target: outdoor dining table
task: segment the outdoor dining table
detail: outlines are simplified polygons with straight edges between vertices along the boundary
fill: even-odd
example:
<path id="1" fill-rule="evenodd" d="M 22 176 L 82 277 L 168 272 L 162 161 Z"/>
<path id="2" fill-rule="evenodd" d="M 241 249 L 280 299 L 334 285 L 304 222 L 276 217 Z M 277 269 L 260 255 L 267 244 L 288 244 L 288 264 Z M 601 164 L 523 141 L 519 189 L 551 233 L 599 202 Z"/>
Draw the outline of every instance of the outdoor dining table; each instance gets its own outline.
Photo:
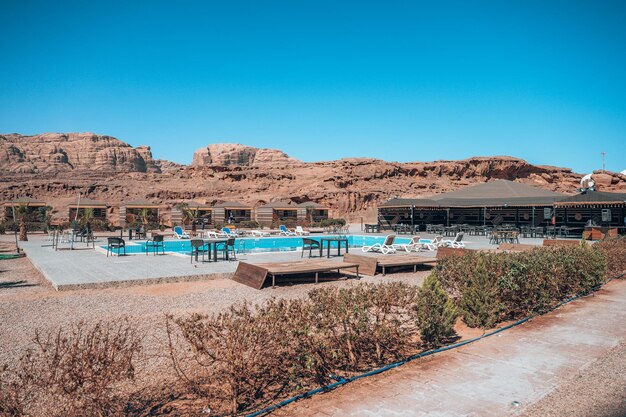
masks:
<path id="1" fill-rule="evenodd" d="M 349 252 L 348 241 L 347 237 L 331 237 L 327 238 L 320 238 L 320 257 L 323 256 L 323 250 L 326 243 L 327 250 L 327 258 L 330 258 L 331 250 L 331 242 L 337 242 L 337 256 L 341 256 L 341 248 L 342 244 L 345 244 L 345 250 L 347 254 Z"/>
<path id="2" fill-rule="evenodd" d="M 217 248 L 218 244 L 226 244 L 229 240 L 226 238 L 205 238 L 207 239 L 202 239 L 204 243 L 207 248 L 207 252 L 210 263 L 211 261 L 211 253 L 213 253 L 213 257 L 215 262 L 217 262 Z M 229 260 L 228 250 L 225 251 L 226 260 Z M 198 261 L 198 251 L 195 254 L 195 260 Z"/>

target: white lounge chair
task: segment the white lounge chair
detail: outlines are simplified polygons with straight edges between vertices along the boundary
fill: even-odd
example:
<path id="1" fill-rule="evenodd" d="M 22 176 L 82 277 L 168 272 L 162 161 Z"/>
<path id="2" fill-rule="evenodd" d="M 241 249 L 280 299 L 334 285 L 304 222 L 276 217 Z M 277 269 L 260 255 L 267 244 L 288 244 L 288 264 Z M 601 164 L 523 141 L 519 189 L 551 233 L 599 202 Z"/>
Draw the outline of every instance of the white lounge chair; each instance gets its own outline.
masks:
<path id="1" fill-rule="evenodd" d="M 279 228 L 280 231 L 280 235 L 287 236 L 295 236 L 296 234 L 296 233 L 287 229 L 285 225 L 280 225 Z"/>
<path id="2" fill-rule="evenodd" d="M 368 246 L 363 246 L 362 249 L 363 252 L 380 252 L 384 254 L 392 253 L 396 253 L 396 249 L 393 243 L 397 235 L 387 235 L 385 239 L 384 243 L 376 243 L 372 245 Z"/>
<path id="3" fill-rule="evenodd" d="M 424 247 L 430 251 L 436 251 L 438 248 L 443 246 L 447 246 L 446 242 L 444 241 L 443 236 L 439 235 L 438 235 L 432 240 L 423 240 L 422 243 Z"/>
<path id="4" fill-rule="evenodd" d="M 446 246 L 454 248 L 465 248 L 465 244 L 463 241 L 464 234 L 465 233 L 461 232 L 456 234 L 455 238 L 452 240 L 446 240 L 445 242 Z"/>
<path id="5" fill-rule="evenodd" d="M 302 227 L 303 226 L 296 226 L 295 230 L 295 234 L 300 236 L 309 235 L 309 232 L 304 230 Z"/>
<path id="6" fill-rule="evenodd" d="M 179 226 L 175 226 L 173 229 L 174 235 L 177 239 L 190 239 L 190 236 Z"/>
<path id="7" fill-rule="evenodd" d="M 250 233 L 252 236 L 257 237 L 269 237 L 270 235 L 270 233 L 266 231 L 256 230 L 251 230 Z"/>
<path id="8" fill-rule="evenodd" d="M 408 252 L 409 252 L 413 251 L 418 252 L 424 249 L 424 243 L 420 242 L 420 238 L 419 236 L 415 236 L 413 237 L 412 237 L 409 243 L 399 244 L 393 244 L 392 246 L 398 250 L 402 250 Z"/>

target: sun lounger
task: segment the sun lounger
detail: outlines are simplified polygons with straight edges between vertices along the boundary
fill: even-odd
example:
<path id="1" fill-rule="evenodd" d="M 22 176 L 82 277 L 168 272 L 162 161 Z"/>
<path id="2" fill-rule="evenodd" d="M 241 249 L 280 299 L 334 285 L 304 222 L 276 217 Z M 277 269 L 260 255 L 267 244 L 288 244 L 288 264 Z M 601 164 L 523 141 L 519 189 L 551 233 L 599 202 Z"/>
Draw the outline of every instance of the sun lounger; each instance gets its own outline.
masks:
<path id="1" fill-rule="evenodd" d="M 280 235 L 287 236 L 295 236 L 296 234 L 295 232 L 288 230 L 286 226 L 284 225 L 279 225 Z"/>
<path id="2" fill-rule="evenodd" d="M 396 235 L 391 235 L 385 236 L 385 240 L 382 244 L 378 242 L 372 245 L 368 246 L 363 246 L 362 249 L 363 252 L 380 252 L 384 254 L 392 253 L 396 253 L 396 248 L 393 246 Z"/>
<path id="3" fill-rule="evenodd" d="M 255 230 L 251 230 L 250 233 L 252 236 L 257 237 L 266 237 L 270 236 L 270 232 L 266 231 Z"/>
<path id="4" fill-rule="evenodd" d="M 446 245 L 447 246 L 455 248 L 465 248 L 465 244 L 463 241 L 464 234 L 465 233 L 461 232 L 456 234 L 455 238 L 452 240 L 447 240 L 445 241 Z"/>
<path id="5" fill-rule="evenodd" d="M 237 232 L 233 231 L 228 227 L 223 227 L 221 231 L 222 232 L 222 236 L 231 237 L 238 237 L 239 235 Z"/>
<path id="6" fill-rule="evenodd" d="M 190 239 L 190 236 L 179 226 L 175 226 L 173 229 L 174 235 L 177 239 Z"/>
<path id="7" fill-rule="evenodd" d="M 296 226 L 295 233 L 295 234 L 300 236 L 309 235 L 309 232 L 304 230 L 302 227 L 303 226 Z"/>
<path id="8" fill-rule="evenodd" d="M 411 238 L 410 243 L 400 244 L 395 244 L 391 245 L 398 250 L 409 252 L 419 252 L 426 249 L 425 247 L 425 243 L 421 241 L 420 236 L 415 236 Z"/>

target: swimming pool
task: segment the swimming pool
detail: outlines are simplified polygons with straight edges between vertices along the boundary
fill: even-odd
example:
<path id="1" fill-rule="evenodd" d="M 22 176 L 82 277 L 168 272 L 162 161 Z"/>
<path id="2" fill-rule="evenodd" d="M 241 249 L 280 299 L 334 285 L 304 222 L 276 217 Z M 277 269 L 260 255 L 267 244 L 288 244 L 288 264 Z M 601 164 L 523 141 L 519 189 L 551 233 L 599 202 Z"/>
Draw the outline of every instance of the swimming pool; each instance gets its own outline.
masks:
<path id="1" fill-rule="evenodd" d="M 238 253 L 253 253 L 284 252 L 297 251 L 302 249 L 302 237 L 245 237 L 235 239 L 235 248 Z M 359 248 L 366 245 L 371 245 L 375 243 L 384 243 L 385 236 L 377 236 L 347 235 L 349 248 Z M 190 240 L 164 240 L 165 251 L 174 253 L 189 254 L 191 250 Z M 146 253 L 145 241 L 131 241 L 126 243 L 126 253 L 131 254 Z M 315 235 L 306 237 L 315 240 L 337 237 L 336 235 Z M 411 242 L 409 238 L 396 238 L 395 243 L 403 244 Z M 336 243 L 332 242 L 330 247 L 336 247 Z M 101 247 L 106 250 L 106 245 Z"/>

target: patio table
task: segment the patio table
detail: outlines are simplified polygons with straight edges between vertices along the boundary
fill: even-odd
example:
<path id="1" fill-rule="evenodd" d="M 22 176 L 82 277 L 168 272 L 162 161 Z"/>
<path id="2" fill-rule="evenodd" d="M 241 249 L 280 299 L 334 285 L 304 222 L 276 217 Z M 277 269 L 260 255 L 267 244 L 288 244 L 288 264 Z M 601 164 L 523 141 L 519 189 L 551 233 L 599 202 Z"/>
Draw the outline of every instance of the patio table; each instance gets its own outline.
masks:
<path id="1" fill-rule="evenodd" d="M 330 258 L 331 246 L 331 242 L 337 242 L 337 256 L 341 256 L 341 248 L 342 244 L 345 244 L 345 250 L 347 254 L 349 251 L 348 243 L 348 239 L 344 237 L 331 237 L 329 238 L 320 238 L 320 257 L 323 256 L 323 250 L 326 243 L 327 251 L 327 258 Z"/>
<path id="2" fill-rule="evenodd" d="M 211 261 L 211 253 L 213 253 L 213 257 L 215 262 L 217 262 L 217 245 L 223 243 L 221 244 L 226 244 L 229 240 L 226 238 L 209 238 L 205 239 L 202 239 L 204 243 L 207 248 L 207 252 L 210 263 Z M 229 260 L 228 250 L 225 251 L 226 260 Z M 198 261 L 198 253 L 196 252 L 195 256 L 195 260 Z"/>

